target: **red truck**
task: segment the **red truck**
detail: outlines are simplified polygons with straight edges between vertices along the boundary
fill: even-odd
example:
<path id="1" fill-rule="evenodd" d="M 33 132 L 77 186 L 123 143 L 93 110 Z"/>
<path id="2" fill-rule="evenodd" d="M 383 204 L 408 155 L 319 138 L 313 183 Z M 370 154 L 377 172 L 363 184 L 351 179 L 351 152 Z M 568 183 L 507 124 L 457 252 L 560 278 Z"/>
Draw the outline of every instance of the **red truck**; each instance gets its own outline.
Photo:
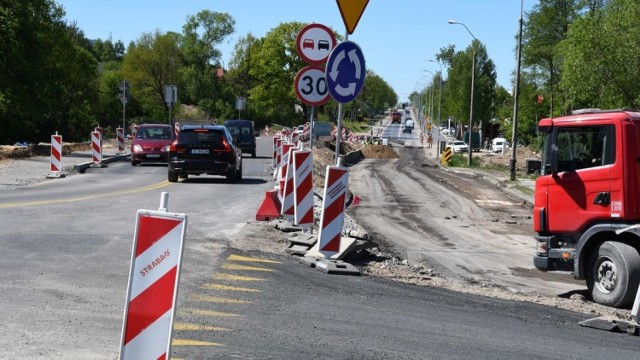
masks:
<path id="1" fill-rule="evenodd" d="M 542 173 L 536 180 L 534 197 L 533 222 L 537 246 L 534 261 L 535 267 L 541 270 L 573 274 L 576 279 L 585 280 L 594 302 L 615 307 L 628 307 L 634 302 L 640 280 L 640 112 L 624 111 L 605 111 L 597 109 L 584 109 L 564 117 L 542 119 L 539 123 L 539 128 L 544 137 L 541 169 Z"/>

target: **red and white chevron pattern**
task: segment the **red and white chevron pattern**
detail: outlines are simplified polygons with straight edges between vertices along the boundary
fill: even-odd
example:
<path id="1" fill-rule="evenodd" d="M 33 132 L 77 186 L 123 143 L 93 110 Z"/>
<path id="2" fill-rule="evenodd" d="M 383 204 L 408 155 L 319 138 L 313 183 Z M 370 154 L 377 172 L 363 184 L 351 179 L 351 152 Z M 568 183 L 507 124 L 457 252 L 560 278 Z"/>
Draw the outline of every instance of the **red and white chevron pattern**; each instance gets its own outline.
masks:
<path id="1" fill-rule="evenodd" d="M 293 179 L 294 175 L 293 161 L 295 152 L 299 149 L 293 144 L 288 150 L 286 173 L 284 179 L 284 186 L 283 199 L 281 205 L 281 213 L 285 219 L 290 220 L 294 220 L 294 184 Z"/>
<path id="2" fill-rule="evenodd" d="M 60 172 L 62 167 L 61 165 L 62 143 L 62 136 L 58 135 L 51 135 L 51 145 L 50 168 L 50 172 Z"/>
<path id="3" fill-rule="evenodd" d="M 120 352 L 120 359 L 167 359 L 170 352 L 172 324 L 175 311 L 179 275 L 186 221 L 186 216 L 181 214 L 171 214 L 139 210 L 136 228 L 136 239 L 134 244 L 131 269 Z"/>
<path id="4" fill-rule="evenodd" d="M 287 174 L 287 170 L 289 162 L 290 149 L 293 148 L 293 144 L 289 142 L 283 142 L 281 145 L 281 161 L 279 179 L 279 199 L 282 205 L 284 201 L 285 187 L 285 182 Z"/>
<path id="5" fill-rule="evenodd" d="M 118 146 L 118 150 L 119 152 L 123 152 L 125 147 L 124 134 L 123 129 L 121 128 L 117 128 L 116 130 Z"/>
<path id="6" fill-rule="evenodd" d="M 101 136 L 100 132 L 96 131 L 92 132 L 91 131 L 92 149 L 92 159 L 93 163 L 97 164 L 101 162 L 102 160 L 102 155 Z"/>
<path id="7" fill-rule="evenodd" d="M 293 175 L 294 193 L 294 224 L 305 230 L 313 226 L 314 218 L 313 205 L 314 205 L 312 176 L 313 172 L 313 158 L 311 150 L 300 150 L 293 153 L 293 167 L 295 170 Z"/>
<path id="8" fill-rule="evenodd" d="M 327 170 L 325 180 L 325 184 L 319 234 L 318 249 L 327 259 L 340 251 L 340 244 L 342 232 L 344 224 L 344 214 L 348 181 L 348 170 L 340 166 L 327 166 Z"/>

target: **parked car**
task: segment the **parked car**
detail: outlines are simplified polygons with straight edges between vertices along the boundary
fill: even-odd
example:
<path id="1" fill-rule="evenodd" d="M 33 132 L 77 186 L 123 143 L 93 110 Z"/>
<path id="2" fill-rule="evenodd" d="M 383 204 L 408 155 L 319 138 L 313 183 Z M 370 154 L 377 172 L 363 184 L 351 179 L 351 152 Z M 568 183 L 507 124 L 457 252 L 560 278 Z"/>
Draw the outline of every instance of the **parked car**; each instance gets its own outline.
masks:
<path id="1" fill-rule="evenodd" d="M 508 148 L 508 143 L 506 139 L 507 138 L 494 138 L 491 143 L 491 151 L 495 153 L 500 152 L 506 151 Z"/>
<path id="2" fill-rule="evenodd" d="M 256 143 L 254 127 L 254 122 L 250 120 L 226 120 L 224 125 L 232 135 L 234 140 L 237 145 L 241 149 L 243 153 L 250 153 L 252 158 L 256 158 Z"/>
<path id="3" fill-rule="evenodd" d="M 144 162 L 160 162 L 167 163 L 169 146 L 174 139 L 174 131 L 170 124 L 144 124 L 139 126 L 133 138 L 130 149 L 131 153 L 131 165 L 135 166 Z"/>
<path id="4" fill-rule="evenodd" d="M 179 178 L 186 179 L 190 175 L 198 175 L 205 174 L 226 176 L 228 182 L 236 182 L 242 180 L 242 150 L 235 144 L 234 139 L 226 127 L 218 125 L 186 125 L 181 128 L 176 140 L 171 145 L 169 151 L 168 182 L 177 182 Z"/>
<path id="5" fill-rule="evenodd" d="M 447 144 L 451 147 L 452 147 L 454 153 L 466 153 L 470 150 L 469 149 L 468 145 L 463 141 L 455 140 L 457 141 L 452 141 Z"/>
<path id="6" fill-rule="evenodd" d="M 395 111 L 391 113 L 391 124 L 398 123 L 396 124 L 401 124 L 402 120 L 402 113 L 398 111 Z"/>
<path id="7" fill-rule="evenodd" d="M 405 126 L 403 128 L 403 133 L 412 133 L 413 127 L 414 126 L 410 126 L 405 123 Z"/>

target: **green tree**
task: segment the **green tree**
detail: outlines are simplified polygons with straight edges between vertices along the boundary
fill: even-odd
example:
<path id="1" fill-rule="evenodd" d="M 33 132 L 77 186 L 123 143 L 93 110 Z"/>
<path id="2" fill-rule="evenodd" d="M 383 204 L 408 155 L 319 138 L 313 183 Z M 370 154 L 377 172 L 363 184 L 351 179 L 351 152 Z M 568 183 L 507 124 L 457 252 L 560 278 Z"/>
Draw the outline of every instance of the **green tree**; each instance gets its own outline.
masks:
<path id="1" fill-rule="evenodd" d="M 575 21 L 570 28 L 567 37 L 558 47 L 564 59 L 564 63 L 560 85 L 563 91 L 570 95 L 566 100 L 566 108 L 584 108 L 589 107 L 612 108 L 640 108 L 640 66 L 640 27 L 637 22 L 640 12 L 640 3 L 633 0 L 611 0 L 602 8 L 596 8 Z"/>
<path id="2" fill-rule="evenodd" d="M 229 14 L 213 12 L 208 10 L 204 10 L 193 16 L 189 16 L 186 23 L 183 27 L 183 33 L 180 45 L 184 63 L 182 70 L 182 81 L 184 85 L 183 102 L 201 107 L 206 113 L 221 116 L 227 112 L 229 106 L 222 106 L 218 99 L 228 97 L 229 90 L 224 88 L 225 84 L 217 75 L 217 69 L 222 67 L 220 63 L 221 53 L 217 46 L 234 31 L 235 21 Z"/>
<path id="3" fill-rule="evenodd" d="M 535 75 L 533 79 L 540 88 L 545 88 L 545 95 L 549 98 L 551 113 L 561 113 L 562 111 L 554 109 L 554 102 L 558 92 L 556 88 L 561 76 L 563 58 L 557 47 L 560 42 L 566 38 L 570 26 L 579 15 L 582 0 L 540 0 L 538 4 L 534 6 L 524 23 L 525 30 L 523 31 L 522 58 L 523 72 L 530 72 Z"/>
<path id="4" fill-rule="evenodd" d="M 130 44 L 123 61 L 123 77 L 131 83 L 131 91 L 132 97 L 136 98 L 147 117 L 155 121 L 162 119 L 168 119 L 168 106 L 164 101 L 164 85 L 177 85 L 180 93 L 181 85 L 181 71 L 183 67 L 183 58 L 179 47 L 180 35 L 175 33 L 161 33 L 157 30 L 154 34 L 145 33 L 134 43 Z"/>
<path id="5" fill-rule="evenodd" d="M 11 143 L 17 140 L 48 141 L 51 134 L 57 131 L 64 136 L 66 142 L 86 138 L 95 121 L 92 117 L 93 109 L 97 96 L 97 76 L 95 59 L 85 48 L 86 40 L 82 32 L 73 25 L 67 25 L 63 19 L 64 13 L 63 9 L 50 0 L 5 0 L 0 8 L 0 21 L 3 29 L 0 33 L 0 68 L 6 69 L 0 73 L 0 121 L 3 125 L 0 129 L 0 143 Z"/>

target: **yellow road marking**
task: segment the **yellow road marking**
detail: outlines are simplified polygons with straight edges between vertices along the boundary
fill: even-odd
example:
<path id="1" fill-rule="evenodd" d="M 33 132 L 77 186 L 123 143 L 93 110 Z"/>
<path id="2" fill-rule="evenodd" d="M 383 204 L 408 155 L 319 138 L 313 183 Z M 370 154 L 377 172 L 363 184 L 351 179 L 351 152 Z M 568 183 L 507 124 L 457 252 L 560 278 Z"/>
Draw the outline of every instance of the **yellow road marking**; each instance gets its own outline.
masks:
<path id="1" fill-rule="evenodd" d="M 44 205 L 78 202 L 100 198 L 115 196 L 127 195 L 127 194 L 144 192 L 165 187 L 171 184 L 169 181 L 163 181 L 162 182 L 150 185 L 144 187 L 126 190 L 122 190 L 109 193 L 97 194 L 65 199 L 45 200 L 39 201 L 23 202 L 0 204 L 0 209 L 7 208 L 31 206 Z"/>
<path id="2" fill-rule="evenodd" d="M 221 273 L 217 273 L 219 274 L 215 274 L 213 278 L 217 280 L 222 280 L 241 281 L 267 281 L 267 279 L 261 278 L 244 276 L 227 274 Z"/>
<path id="3" fill-rule="evenodd" d="M 230 331 L 230 329 L 222 327 L 203 325 L 199 324 L 195 324 L 183 323 L 178 322 L 174 324 L 174 330 L 185 331 Z"/>
<path id="4" fill-rule="evenodd" d="M 224 264 L 223 267 L 224 269 L 233 270 L 255 271 L 273 272 L 276 270 L 265 268 L 252 266 L 248 266 L 233 264 Z"/>
<path id="5" fill-rule="evenodd" d="M 252 262 L 273 263 L 277 264 L 281 264 L 281 262 L 277 261 L 263 259 L 257 258 L 247 257 L 236 255 L 230 255 L 228 258 L 229 261 L 237 261 Z"/>
<path id="6" fill-rule="evenodd" d="M 185 339 L 173 339 L 172 342 L 172 346 L 222 346 L 222 344 L 213 342 L 201 341 Z"/>
<path id="7" fill-rule="evenodd" d="M 184 315 L 197 315 L 217 317 L 236 317 L 240 316 L 240 315 L 232 313 L 226 312 L 207 310 L 195 309 L 184 309 L 179 312 Z"/>
<path id="8" fill-rule="evenodd" d="M 215 284 L 204 284 L 203 283 L 202 288 L 213 290 L 231 291 L 248 292 L 261 292 L 260 290 L 256 289 L 237 287 Z"/>
<path id="9" fill-rule="evenodd" d="M 225 303 L 241 304 L 246 303 L 250 303 L 250 301 L 238 299 L 231 299 L 227 298 L 217 297 L 202 295 L 192 295 L 191 298 L 192 301 L 201 302 Z"/>

